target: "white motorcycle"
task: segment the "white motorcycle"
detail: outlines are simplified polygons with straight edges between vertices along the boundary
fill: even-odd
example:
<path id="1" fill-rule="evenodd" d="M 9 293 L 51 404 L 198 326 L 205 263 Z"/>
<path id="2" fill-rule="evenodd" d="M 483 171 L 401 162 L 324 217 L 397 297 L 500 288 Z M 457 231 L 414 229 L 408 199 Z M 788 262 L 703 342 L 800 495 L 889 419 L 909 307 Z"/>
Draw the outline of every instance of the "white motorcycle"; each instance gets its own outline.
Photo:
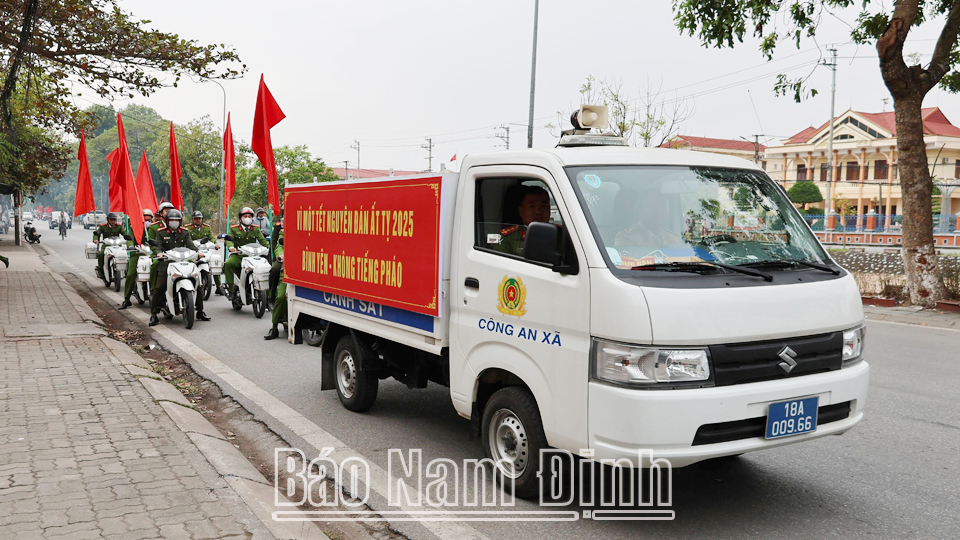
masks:
<path id="1" fill-rule="evenodd" d="M 125 277 L 128 259 L 128 255 L 126 245 L 126 240 L 121 236 L 104 238 L 100 241 L 105 245 L 104 252 L 104 266 L 102 278 L 106 287 L 113 286 L 115 291 L 120 291 L 122 287 L 122 283 Z"/>
<path id="2" fill-rule="evenodd" d="M 266 298 L 269 287 L 269 276 L 271 265 L 266 256 L 269 252 L 269 248 L 254 242 L 237 248 L 242 257 L 240 275 L 240 279 L 243 286 L 244 297 L 240 299 L 240 294 L 233 295 L 232 304 L 233 309 L 238 311 L 242 309 L 245 304 L 252 304 L 254 314 L 257 318 L 261 318 L 266 310 Z M 233 237 L 225 234 L 225 239 L 233 242 Z"/>
<path id="3" fill-rule="evenodd" d="M 214 276 L 222 275 L 223 271 L 223 257 L 219 250 L 219 245 L 210 242 L 204 238 L 198 240 L 194 240 L 193 243 L 202 256 L 197 263 L 201 275 L 200 288 L 204 301 L 209 300 L 213 288 Z"/>
<path id="4" fill-rule="evenodd" d="M 150 289 L 149 285 L 152 260 L 152 252 L 147 245 L 136 245 L 128 249 L 128 253 L 136 251 L 141 255 L 137 260 L 136 277 L 136 285 L 133 290 L 134 297 L 135 295 L 140 306 L 150 299 Z M 131 236 L 128 240 L 132 240 Z"/>
<path id="5" fill-rule="evenodd" d="M 178 247 L 163 252 L 164 259 L 168 261 L 167 270 L 167 285 L 165 295 L 165 303 L 160 308 L 167 320 L 172 319 L 174 314 L 182 314 L 185 328 L 191 329 L 195 319 L 195 297 L 197 293 L 197 286 L 201 279 L 199 269 L 195 263 L 200 255 L 197 251 L 184 247 Z M 156 240 L 149 240 L 150 245 L 156 245 Z"/>

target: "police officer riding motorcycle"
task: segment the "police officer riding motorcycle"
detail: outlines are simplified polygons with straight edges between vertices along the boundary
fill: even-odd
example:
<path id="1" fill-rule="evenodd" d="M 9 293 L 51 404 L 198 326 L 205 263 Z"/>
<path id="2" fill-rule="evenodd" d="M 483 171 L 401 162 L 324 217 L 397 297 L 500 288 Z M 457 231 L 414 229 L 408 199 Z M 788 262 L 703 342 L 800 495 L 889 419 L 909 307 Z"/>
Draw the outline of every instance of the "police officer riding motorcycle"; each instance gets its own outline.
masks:
<path id="1" fill-rule="evenodd" d="M 107 222 L 94 230 L 93 237 L 93 243 L 98 244 L 97 261 L 98 264 L 96 270 L 97 275 L 101 280 L 105 280 L 104 257 L 105 245 L 101 243 L 101 239 L 117 237 L 122 237 L 124 233 L 123 227 L 119 222 L 119 215 L 114 212 L 110 212 L 107 216 Z"/>
<path id="2" fill-rule="evenodd" d="M 239 225 L 231 227 L 229 235 L 233 238 L 226 243 L 230 255 L 224 263 L 223 271 L 225 276 L 228 293 L 228 297 L 231 301 L 240 294 L 239 288 L 234 284 L 235 278 L 239 276 L 242 257 L 239 252 L 239 247 L 255 242 L 265 247 L 270 247 L 260 228 L 253 223 L 254 213 L 253 208 L 243 207 L 239 213 L 240 221 Z"/>
<path id="3" fill-rule="evenodd" d="M 194 249 L 194 245 L 191 239 L 190 234 L 186 229 L 181 227 L 182 215 L 177 209 L 169 209 L 164 217 L 165 227 L 158 228 L 152 240 L 154 239 L 153 250 L 158 260 L 157 273 L 157 286 L 153 288 L 151 296 L 151 314 L 149 326 L 160 324 L 157 315 L 161 309 L 167 289 L 167 267 L 171 262 L 164 260 L 164 252 L 180 247 Z M 203 295 L 197 294 L 195 298 L 196 319 L 203 321 L 212 320 L 203 312 Z"/>
<path id="4" fill-rule="evenodd" d="M 132 306 L 130 299 L 136 286 L 138 274 L 137 270 L 139 259 L 142 253 L 132 248 L 137 245 L 145 245 L 150 238 L 149 231 L 153 224 L 154 218 L 153 212 L 149 209 L 145 208 L 142 213 L 144 222 L 144 230 L 142 238 L 138 241 L 132 240 L 127 241 L 129 256 L 125 282 L 124 295 L 124 299 L 118 308 L 122 310 Z M 146 298 L 145 297 L 140 301 L 141 305 Z"/>

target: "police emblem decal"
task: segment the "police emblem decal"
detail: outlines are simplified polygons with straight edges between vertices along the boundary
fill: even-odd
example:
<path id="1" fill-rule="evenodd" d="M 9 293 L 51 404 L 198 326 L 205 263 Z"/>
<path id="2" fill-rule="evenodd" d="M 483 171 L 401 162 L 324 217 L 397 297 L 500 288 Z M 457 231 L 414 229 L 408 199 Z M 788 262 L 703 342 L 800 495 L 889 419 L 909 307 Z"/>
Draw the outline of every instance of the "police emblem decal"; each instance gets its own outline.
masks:
<path id="1" fill-rule="evenodd" d="M 504 276 L 498 289 L 498 303 L 497 307 L 500 312 L 506 315 L 521 317 L 526 314 L 525 304 L 526 290 L 520 277 L 514 277 Z"/>

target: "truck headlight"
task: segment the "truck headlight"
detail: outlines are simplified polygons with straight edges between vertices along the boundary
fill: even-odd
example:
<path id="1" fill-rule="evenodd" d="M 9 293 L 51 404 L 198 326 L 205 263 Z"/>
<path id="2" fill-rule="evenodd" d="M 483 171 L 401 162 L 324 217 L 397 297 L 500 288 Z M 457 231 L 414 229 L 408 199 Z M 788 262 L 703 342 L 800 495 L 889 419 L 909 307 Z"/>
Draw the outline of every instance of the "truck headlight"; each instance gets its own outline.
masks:
<path id="1" fill-rule="evenodd" d="M 842 353 L 842 368 L 850 367 L 859 363 L 863 360 L 863 352 L 865 336 L 865 326 L 861 326 L 843 332 Z"/>
<path id="2" fill-rule="evenodd" d="M 593 376 L 598 379 L 609 382 L 628 385 L 651 385 L 659 383 L 678 383 L 709 380 L 710 374 L 707 349 L 668 349 L 634 346 L 594 338 L 593 349 Z"/>

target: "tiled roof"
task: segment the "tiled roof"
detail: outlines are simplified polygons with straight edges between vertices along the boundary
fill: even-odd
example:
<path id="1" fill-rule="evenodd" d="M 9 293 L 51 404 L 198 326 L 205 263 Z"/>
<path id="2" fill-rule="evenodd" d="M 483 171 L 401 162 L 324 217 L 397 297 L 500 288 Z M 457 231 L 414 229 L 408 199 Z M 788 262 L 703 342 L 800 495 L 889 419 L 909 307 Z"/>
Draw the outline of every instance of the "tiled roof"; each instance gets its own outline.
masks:
<path id="1" fill-rule="evenodd" d="M 701 148 L 708 148 L 728 150 L 746 151 L 755 152 L 755 143 L 747 141 L 688 136 L 678 136 L 673 139 L 662 144 L 660 147 L 665 148 L 682 148 L 686 147 Z M 766 148 L 763 144 L 759 144 L 759 151 L 763 152 Z"/>
<path id="2" fill-rule="evenodd" d="M 951 124 L 939 108 L 935 107 L 921 109 L 925 134 L 933 135 L 960 136 L 960 128 Z M 849 111 L 874 124 L 895 137 L 896 135 L 895 112 L 870 113 L 855 111 Z M 829 126 L 827 121 L 818 128 L 809 127 L 796 134 L 786 141 L 786 145 L 807 143 L 817 134 Z M 842 118 L 845 113 L 836 118 Z"/>
<path id="3" fill-rule="evenodd" d="M 358 174 L 358 169 L 354 168 L 349 168 L 350 178 L 361 178 L 359 179 L 373 178 L 390 177 L 390 170 L 386 169 L 360 169 Z M 395 169 L 393 172 L 393 176 L 406 176 L 410 175 L 421 174 L 423 171 L 413 171 L 399 170 Z M 345 168 L 331 168 L 338 177 L 345 178 Z"/>

